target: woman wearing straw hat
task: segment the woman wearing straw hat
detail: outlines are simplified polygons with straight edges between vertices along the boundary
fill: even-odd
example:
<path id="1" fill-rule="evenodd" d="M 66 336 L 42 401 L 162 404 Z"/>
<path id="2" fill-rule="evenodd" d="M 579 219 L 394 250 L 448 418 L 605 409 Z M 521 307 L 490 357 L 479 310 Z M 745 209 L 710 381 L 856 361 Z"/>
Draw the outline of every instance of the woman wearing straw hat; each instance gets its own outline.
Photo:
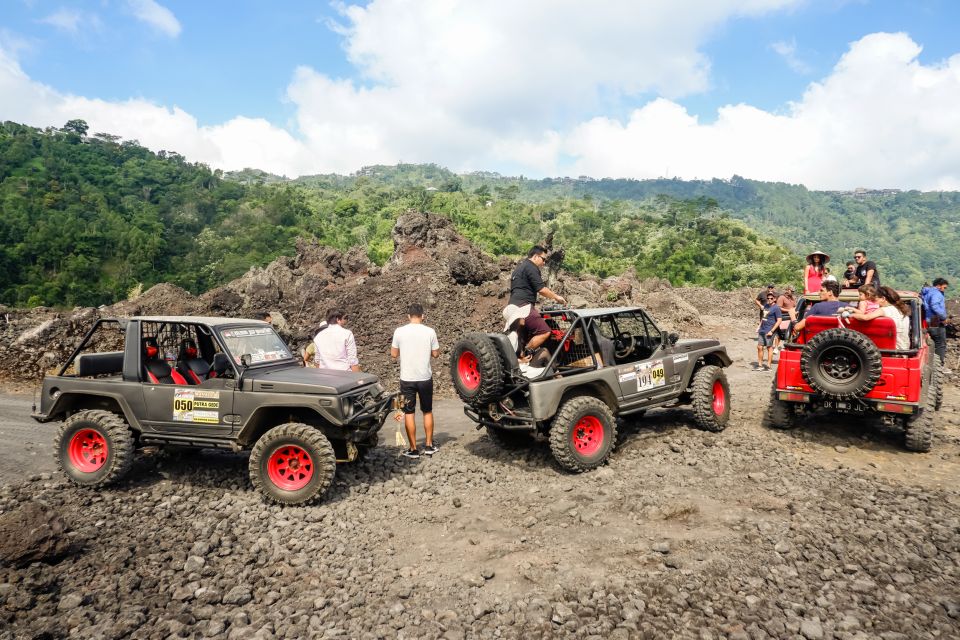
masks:
<path id="1" fill-rule="evenodd" d="M 814 251 L 806 257 L 807 264 L 804 269 L 803 277 L 804 287 L 804 293 L 806 294 L 819 292 L 821 288 L 822 279 L 823 281 L 825 265 L 830 261 L 830 256 L 820 251 Z"/>

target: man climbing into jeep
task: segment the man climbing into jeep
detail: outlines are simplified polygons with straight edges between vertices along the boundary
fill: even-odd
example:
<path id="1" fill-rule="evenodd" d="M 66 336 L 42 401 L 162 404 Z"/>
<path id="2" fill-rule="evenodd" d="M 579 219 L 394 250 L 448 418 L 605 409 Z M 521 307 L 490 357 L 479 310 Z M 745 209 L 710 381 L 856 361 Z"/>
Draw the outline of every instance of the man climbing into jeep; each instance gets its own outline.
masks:
<path id="1" fill-rule="evenodd" d="M 511 325 L 515 325 L 517 309 L 523 309 L 528 312 L 523 322 L 524 332 L 530 337 L 523 347 L 529 352 L 534 352 L 542 346 L 549 336 L 549 329 L 544 322 L 536 305 L 538 295 L 551 299 L 561 304 L 566 304 L 566 300 L 547 287 L 542 278 L 540 270 L 546 262 L 546 249 L 542 246 L 536 245 L 528 251 L 527 258 L 521 261 L 512 273 L 510 296 L 507 307 L 502 311 L 506 324 L 505 333 L 511 333 Z"/>

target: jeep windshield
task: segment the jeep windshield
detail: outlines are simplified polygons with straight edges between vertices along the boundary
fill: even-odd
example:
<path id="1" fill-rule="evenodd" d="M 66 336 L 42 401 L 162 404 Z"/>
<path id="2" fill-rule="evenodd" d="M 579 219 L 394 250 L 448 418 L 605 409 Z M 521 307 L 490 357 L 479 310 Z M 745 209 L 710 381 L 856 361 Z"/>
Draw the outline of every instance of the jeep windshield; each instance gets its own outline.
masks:
<path id="1" fill-rule="evenodd" d="M 235 363 L 240 364 L 242 356 L 249 355 L 249 364 L 255 365 L 282 361 L 294 359 L 287 346 L 272 327 L 257 326 L 223 329 L 220 333 L 221 338 Z"/>

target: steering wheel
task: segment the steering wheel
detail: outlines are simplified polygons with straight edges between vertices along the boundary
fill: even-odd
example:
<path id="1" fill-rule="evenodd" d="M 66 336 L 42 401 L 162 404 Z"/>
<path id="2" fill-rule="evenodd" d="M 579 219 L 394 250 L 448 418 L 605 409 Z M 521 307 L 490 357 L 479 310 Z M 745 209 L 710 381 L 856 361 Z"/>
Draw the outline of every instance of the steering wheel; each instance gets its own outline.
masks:
<path id="1" fill-rule="evenodd" d="M 628 332 L 622 330 L 615 340 L 615 356 L 618 358 L 626 358 L 634 350 L 636 339 Z"/>

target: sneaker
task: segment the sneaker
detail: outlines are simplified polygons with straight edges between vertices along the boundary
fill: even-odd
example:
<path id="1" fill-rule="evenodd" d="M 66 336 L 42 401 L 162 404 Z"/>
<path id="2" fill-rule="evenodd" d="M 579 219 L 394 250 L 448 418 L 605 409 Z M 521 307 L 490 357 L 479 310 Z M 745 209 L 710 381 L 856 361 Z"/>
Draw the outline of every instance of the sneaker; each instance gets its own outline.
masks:
<path id="1" fill-rule="evenodd" d="M 763 365 L 762 370 L 766 372 L 771 371 L 771 367 L 766 365 Z"/>
<path id="2" fill-rule="evenodd" d="M 953 373 L 951 369 L 945 367 L 941 369 L 941 371 L 942 373 L 948 375 Z"/>
<path id="3" fill-rule="evenodd" d="M 417 449 L 409 450 L 409 449 L 404 451 L 402 455 L 405 457 L 413 459 L 420 459 L 420 453 Z"/>
<path id="4" fill-rule="evenodd" d="M 426 445 L 423 450 L 423 454 L 430 456 L 434 455 L 438 451 L 438 447 L 432 444 L 430 445 Z"/>

